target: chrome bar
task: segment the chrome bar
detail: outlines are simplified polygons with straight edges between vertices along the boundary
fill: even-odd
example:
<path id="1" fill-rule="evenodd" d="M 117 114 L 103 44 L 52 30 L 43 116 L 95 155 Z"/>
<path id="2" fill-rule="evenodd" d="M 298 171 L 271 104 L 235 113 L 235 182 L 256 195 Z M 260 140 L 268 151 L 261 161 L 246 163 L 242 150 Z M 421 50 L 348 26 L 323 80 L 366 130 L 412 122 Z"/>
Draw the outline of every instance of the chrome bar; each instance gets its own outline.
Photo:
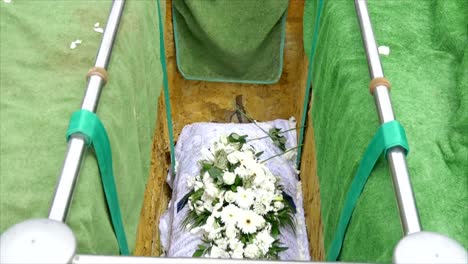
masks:
<path id="1" fill-rule="evenodd" d="M 406 161 L 404 150 L 400 146 L 390 150 L 387 155 L 387 159 L 390 167 L 397 203 L 399 208 L 401 224 L 405 235 L 421 231 L 421 227 L 418 213 Z M 384 77 L 377 46 L 373 31 L 372 26 L 367 7 L 367 0 L 355 0 L 355 4 L 361 30 L 362 37 L 366 52 L 371 80 L 378 77 Z M 387 87 L 383 86 L 378 86 L 374 92 L 375 103 L 379 117 L 380 123 L 384 123 L 395 120 L 391 102 L 390 94 Z"/>
<path id="2" fill-rule="evenodd" d="M 51 204 L 48 218 L 54 220 L 64 222 L 71 202 L 76 182 L 79 174 L 82 161 L 87 149 L 85 141 L 83 137 L 79 135 L 74 135 L 69 139 L 67 152 Z M 107 69 L 108 64 L 111 54 L 113 45 L 125 3 L 125 0 L 114 0 L 100 46 L 95 63 L 95 67 L 99 67 Z M 85 95 L 81 105 L 81 109 L 87 110 L 92 112 L 96 112 L 102 88 L 105 84 L 101 77 L 94 75 L 89 78 Z"/>
<path id="3" fill-rule="evenodd" d="M 180 258 L 146 257 L 135 257 L 113 256 L 84 255 L 83 255 L 77 255 L 72 259 L 72 264 L 105 264 L 109 263 L 118 264 L 186 264 L 291 264 L 306 263 L 325 264 L 325 262 L 285 261 L 246 260 L 234 259 L 221 259 L 199 258 Z M 335 262 L 338 263 L 343 263 L 341 262 Z"/>

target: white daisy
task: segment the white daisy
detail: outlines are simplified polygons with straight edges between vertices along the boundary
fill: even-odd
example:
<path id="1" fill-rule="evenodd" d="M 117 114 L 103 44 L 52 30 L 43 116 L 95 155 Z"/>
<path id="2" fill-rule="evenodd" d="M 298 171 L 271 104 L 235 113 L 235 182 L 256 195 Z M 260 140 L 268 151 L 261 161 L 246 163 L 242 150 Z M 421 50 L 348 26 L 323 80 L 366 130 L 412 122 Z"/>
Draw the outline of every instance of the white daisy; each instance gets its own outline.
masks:
<path id="1" fill-rule="evenodd" d="M 230 225 L 234 225 L 237 223 L 240 209 L 236 206 L 232 204 L 230 204 L 223 208 L 223 209 L 221 213 L 221 221 L 227 225 L 230 226 Z"/>
<path id="2" fill-rule="evenodd" d="M 245 234 L 251 234 L 256 232 L 258 228 L 262 227 L 265 223 L 265 221 L 263 217 L 250 210 L 245 210 L 241 212 L 240 213 L 237 224 L 241 231 Z"/>
<path id="3" fill-rule="evenodd" d="M 251 189 L 246 189 L 242 187 L 238 187 L 237 189 L 236 202 L 237 205 L 242 208 L 247 209 L 253 204 L 254 200 L 254 194 Z"/>

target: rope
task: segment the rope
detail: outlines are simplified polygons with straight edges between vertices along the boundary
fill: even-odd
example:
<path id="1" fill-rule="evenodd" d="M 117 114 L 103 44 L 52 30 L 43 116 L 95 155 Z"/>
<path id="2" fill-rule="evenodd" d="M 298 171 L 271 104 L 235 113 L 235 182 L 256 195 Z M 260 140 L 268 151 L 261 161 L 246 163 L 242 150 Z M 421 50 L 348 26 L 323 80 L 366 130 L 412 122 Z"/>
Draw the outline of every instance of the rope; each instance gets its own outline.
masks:
<path id="1" fill-rule="evenodd" d="M 88 80 L 91 76 L 100 76 L 103 81 L 105 85 L 108 81 L 108 74 L 105 68 L 99 67 L 92 67 L 88 72 L 86 76 Z"/>
<path id="2" fill-rule="evenodd" d="M 168 131 L 170 148 L 171 166 L 171 173 L 174 174 L 175 172 L 175 151 L 173 129 L 172 116 L 171 109 L 169 89 L 168 80 L 166 59 L 165 56 L 164 33 L 162 21 L 161 16 L 160 5 L 159 0 L 156 0 L 157 4 L 158 18 L 159 22 L 159 26 L 160 56 L 160 61 L 163 73 L 163 83 L 165 106 L 167 123 L 168 125 Z"/>
<path id="3" fill-rule="evenodd" d="M 377 78 L 372 79 L 370 83 L 369 84 L 369 90 L 372 96 L 374 94 L 374 90 L 379 86 L 384 86 L 388 88 L 389 90 L 391 89 L 391 85 L 389 81 L 385 78 L 381 77 L 377 77 Z"/>
<path id="4" fill-rule="evenodd" d="M 306 90 L 303 103 L 303 109 L 300 126 L 301 127 L 299 135 L 299 138 L 296 164 L 297 168 L 300 168 L 301 157 L 302 153 L 302 146 L 304 138 L 306 118 L 308 114 L 308 108 L 310 101 L 310 93 L 312 86 L 311 87 L 312 82 L 313 62 L 318 41 L 319 26 L 321 14 L 322 13 L 324 0 L 319 0 L 316 19 L 315 22 L 313 37 L 311 43 L 311 48 L 309 58 L 308 72 L 306 86 Z"/>
<path id="5" fill-rule="evenodd" d="M 345 235 L 348 226 L 355 207 L 367 181 L 377 161 L 382 154 L 385 156 L 390 149 L 396 147 L 401 147 L 406 150 L 407 154 L 409 151 L 409 147 L 404 129 L 398 121 L 394 120 L 381 125 L 368 146 L 360 163 L 349 189 L 342 209 L 337 227 L 335 231 L 335 234 L 327 255 L 327 261 L 336 261 L 341 250 Z"/>

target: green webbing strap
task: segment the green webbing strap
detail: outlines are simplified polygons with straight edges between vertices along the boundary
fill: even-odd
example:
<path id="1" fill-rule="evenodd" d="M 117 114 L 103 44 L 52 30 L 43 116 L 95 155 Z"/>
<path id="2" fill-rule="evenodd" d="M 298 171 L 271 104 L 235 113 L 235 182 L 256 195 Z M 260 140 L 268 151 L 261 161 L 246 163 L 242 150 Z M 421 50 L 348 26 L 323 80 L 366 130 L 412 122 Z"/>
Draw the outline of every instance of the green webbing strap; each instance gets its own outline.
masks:
<path id="1" fill-rule="evenodd" d="M 307 80 L 305 90 L 305 94 L 303 104 L 302 115 L 301 120 L 298 146 L 296 164 L 297 168 L 299 168 L 301 159 L 302 149 L 302 145 L 304 138 L 305 126 L 306 118 L 308 114 L 308 108 L 310 100 L 310 93 L 312 86 L 311 87 L 312 82 L 313 62 L 318 41 L 318 38 L 320 19 L 323 7 L 324 0 L 319 0 L 317 11 L 317 14 L 315 22 L 314 31 L 311 43 L 311 48 L 309 57 L 308 62 L 309 60 Z"/>
<path id="2" fill-rule="evenodd" d="M 160 5 L 159 0 L 156 0 L 157 4 L 159 24 L 159 30 L 160 52 L 160 61 L 163 73 L 163 84 L 165 105 L 166 113 L 166 117 L 168 125 L 169 142 L 170 146 L 171 168 L 171 173 L 174 174 L 175 172 L 175 153 L 173 129 L 172 117 L 170 100 L 169 91 L 166 60 L 165 55 L 164 35 L 163 24 L 161 16 Z"/>
<path id="3" fill-rule="evenodd" d="M 73 113 L 69 125 L 66 136 L 67 136 L 67 142 L 73 134 L 78 133 L 83 135 L 88 146 L 92 145 L 94 148 L 99 167 L 102 182 L 105 195 L 113 226 L 117 239 L 121 255 L 129 255 L 129 251 L 123 224 L 118 198 L 116 186 L 113 173 L 112 156 L 110 144 L 106 131 L 102 123 L 96 114 L 86 110 L 80 110 Z"/>
<path id="4" fill-rule="evenodd" d="M 338 224 L 336 229 L 334 238 L 327 254 L 327 261 L 335 261 L 340 253 L 346 230 L 350 221 L 352 214 L 361 193 L 377 161 L 382 154 L 386 155 L 389 150 L 394 147 L 401 147 L 405 149 L 407 154 L 409 151 L 409 147 L 404 129 L 398 121 L 394 120 L 381 125 L 366 150 L 352 182 L 342 209 Z"/>

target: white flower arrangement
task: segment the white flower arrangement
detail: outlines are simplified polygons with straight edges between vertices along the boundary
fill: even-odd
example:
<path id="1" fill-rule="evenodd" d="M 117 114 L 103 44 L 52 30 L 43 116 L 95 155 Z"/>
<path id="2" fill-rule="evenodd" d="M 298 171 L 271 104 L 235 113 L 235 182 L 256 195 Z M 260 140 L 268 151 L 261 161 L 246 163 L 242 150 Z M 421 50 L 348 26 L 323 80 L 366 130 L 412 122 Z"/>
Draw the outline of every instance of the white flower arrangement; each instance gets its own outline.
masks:
<path id="1" fill-rule="evenodd" d="M 242 136 L 234 133 L 228 136 L 222 136 L 212 144 L 210 148 L 201 149 L 200 174 L 188 179 L 187 183 L 191 191 L 185 196 L 190 210 L 188 215 L 183 224 L 191 233 L 203 235 L 202 242 L 192 256 L 197 257 L 226 258 L 243 259 L 278 259 L 278 254 L 288 248 L 282 247 L 279 239 L 280 227 L 287 225 L 294 229 L 294 205 L 287 199 L 283 193 L 279 180 L 259 159 L 262 152 L 258 152 L 252 147 L 247 144 L 246 135 Z"/>

